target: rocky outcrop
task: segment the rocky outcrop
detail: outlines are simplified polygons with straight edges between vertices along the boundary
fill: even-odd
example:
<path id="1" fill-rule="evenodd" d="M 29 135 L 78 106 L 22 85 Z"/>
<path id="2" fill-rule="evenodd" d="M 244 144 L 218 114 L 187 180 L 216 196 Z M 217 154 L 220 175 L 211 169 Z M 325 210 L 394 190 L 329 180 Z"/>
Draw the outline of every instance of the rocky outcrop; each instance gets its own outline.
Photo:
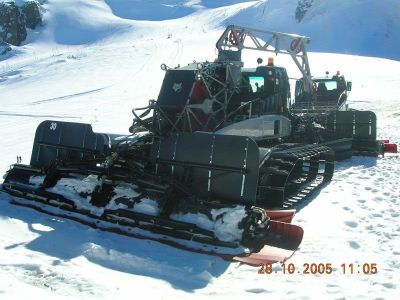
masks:
<path id="1" fill-rule="evenodd" d="M 42 17 L 41 8 L 40 4 L 36 1 L 29 1 L 25 2 L 21 9 L 23 15 L 25 20 L 26 27 L 31 29 L 35 29 L 37 26 L 42 25 Z"/>
<path id="2" fill-rule="evenodd" d="M 40 2 L 33 0 L 27 1 L 20 7 L 17 6 L 15 2 L 11 1 L 7 2 L 0 2 L 0 41 L 13 45 L 18 46 L 26 39 L 27 33 L 26 27 L 27 28 L 33 29 L 42 24 L 42 16 Z"/>
<path id="3" fill-rule="evenodd" d="M 314 0 L 299 0 L 296 9 L 295 13 L 295 17 L 298 22 L 301 22 L 309 9 L 313 4 Z"/>
<path id="4" fill-rule="evenodd" d="M 0 5 L 0 39 L 3 41 L 13 45 L 20 45 L 22 41 L 26 38 L 27 34 L 25 24 L 25 20 L 20 11 L 19 7 L 13 2 L 2 2 Z"/>

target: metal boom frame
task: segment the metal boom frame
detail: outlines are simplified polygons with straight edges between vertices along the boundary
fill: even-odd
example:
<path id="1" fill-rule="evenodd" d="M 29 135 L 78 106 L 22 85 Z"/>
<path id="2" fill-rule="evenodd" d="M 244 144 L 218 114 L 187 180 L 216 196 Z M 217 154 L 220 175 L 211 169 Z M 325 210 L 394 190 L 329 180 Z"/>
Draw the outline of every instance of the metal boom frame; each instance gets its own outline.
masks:
<path id="1" fill-rule="evenodd" d="M 286 54 L 290 55 L 303 76 L 305 91 L 312 93 L 312 84 L 311 73 L 307 54 L 306 45 L 310 42 L 310 38 L 305 36 L 257 29 L 232 25 L 229 25 L 218 40 L 216 44 L 218 51 L 228 50 L 239 51 L 245 49 L 256 50 L 275 53 L 276 54 Z M 266 43 L 259 36 L 266 37 Z"/>

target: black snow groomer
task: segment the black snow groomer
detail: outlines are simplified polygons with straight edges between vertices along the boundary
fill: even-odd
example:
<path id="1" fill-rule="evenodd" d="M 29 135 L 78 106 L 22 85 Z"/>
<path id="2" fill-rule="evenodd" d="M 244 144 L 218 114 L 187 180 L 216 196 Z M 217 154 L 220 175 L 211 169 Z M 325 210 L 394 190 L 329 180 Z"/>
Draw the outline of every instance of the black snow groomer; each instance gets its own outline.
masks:
<path id="1" fill-rule="evenodd" d="M 294 213 L 292 208 L 330 180 L 333 176 L 335 153 L 343 158 L 352 156 L 352 136 L 340 136 L 340 130 L 332 133 L 330 127 L 316 122 L 321 118 L 294 115 L 290 110 L 290 89 L 286 70 L 273 64 L 271 60 L 265 66 L 260 58 L 258 68 L 244 69 L 241 60 L 241 50 L 246 48 L 290 54 L 303 74 L 305 83 L 309 82 L 310 76 L 305 48 L 308 38 L 293 35 L 229 26 L 217 42 L 218 58 L 215 62 L 194 63 L 173 69 L 161 65 L 166 74 L 157 100 L 150 103 L 139 116 L 140 109 L 133 110 L 134 119 L 129 136 L 95 133 L 88 124 L 47 121 L 40 124 L 36 132 L 30 165 L 15 164 L 6 174 L 2 189 L 13 196 L 11 202 L 53 214 L 69 218 L 106 230 L 156 240 L 186 249 L 213 254 L 254 265 L 285 260 L 296 250 L 302 240 L 303 229 L 290 223 Z M 266 44 L 256 37 L 255 33 L 271 36 Z M 334 129 L 340 128 L 340 118 L 334 118 Z M 248 39 L 254 46 L 245 46 Z"/>

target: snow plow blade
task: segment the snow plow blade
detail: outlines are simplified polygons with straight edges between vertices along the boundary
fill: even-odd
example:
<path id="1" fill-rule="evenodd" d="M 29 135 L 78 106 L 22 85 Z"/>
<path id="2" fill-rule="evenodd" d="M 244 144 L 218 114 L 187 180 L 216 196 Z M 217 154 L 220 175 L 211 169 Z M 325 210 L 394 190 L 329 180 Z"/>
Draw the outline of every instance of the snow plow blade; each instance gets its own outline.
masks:
<path id="1" fill-rule="evenodd" d="M 186 196 L 207 199 L 218 199 L 233 204 L 255 205 L 264 208 L 292 208 L 331 179 L 334 171 L 334 154 L 331 148 L 323 145 L 284 144 L 271 148 L 260 148 L 253 139 L 246 137 L 197 132 L 193 133 L 176 133 L 163 139 L 139 141 L 140 137 L 133 136 L 129 139 L 114 134 L 94 133 L 90 124 L 50 121 L 44 121 L 39 126 L 36 132 L 30 165 L 34 169 L 39 169 L 46 177 L 45 186 L 51 185 L 62 176 L 74 171 L 83 174 L 101 176 L 109 180 L 118 180 L 149 188 L 157 188 L 168 197 L 167 193 L 182 193 Z M 106 205 L 110 195 L 102 191 L 101 195 L 93 195 L 95 199 L 102 197 Z"/>
<path id="2" fill-rule="evenodd" d="M 352 110 L 348 111 L 339 111 L 331 112 L 328 116 L 327 129 L 332 138 L 352 138 L 352 155 L 371 156 L 377 156 L 384 153 L 383 143 L 376 139 L 377 127 L 377 119 L 375 113 L 371 111 L 363 111 Z"/>

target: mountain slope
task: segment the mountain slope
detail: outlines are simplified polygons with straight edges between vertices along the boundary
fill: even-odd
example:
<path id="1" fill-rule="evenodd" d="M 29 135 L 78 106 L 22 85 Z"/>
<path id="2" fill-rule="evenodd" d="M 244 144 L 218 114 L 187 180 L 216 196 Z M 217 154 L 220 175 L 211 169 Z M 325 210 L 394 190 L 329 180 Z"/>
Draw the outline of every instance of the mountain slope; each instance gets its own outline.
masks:
<path id="1" fill-rule="evenodd" d="M 249 10 L 245 10 L 229 19 L 228 23 L 240 24 L 258 28 L 264 28 L 277 31 L 297 33 L 311 37 L 310 51 L 351 54 L 369 56 L 381 57 L 400 60 L 400 53 L 397 48 L 400 40 L 400 2 L 396 0 L 387 0 L 381 1 L 367 0 L 363 1 L 351 0 L 315 0 L 300 23 L 295 18 L 295 13 L 298 1 L 294 0 L 268 0 L 258 2 Z"/>

